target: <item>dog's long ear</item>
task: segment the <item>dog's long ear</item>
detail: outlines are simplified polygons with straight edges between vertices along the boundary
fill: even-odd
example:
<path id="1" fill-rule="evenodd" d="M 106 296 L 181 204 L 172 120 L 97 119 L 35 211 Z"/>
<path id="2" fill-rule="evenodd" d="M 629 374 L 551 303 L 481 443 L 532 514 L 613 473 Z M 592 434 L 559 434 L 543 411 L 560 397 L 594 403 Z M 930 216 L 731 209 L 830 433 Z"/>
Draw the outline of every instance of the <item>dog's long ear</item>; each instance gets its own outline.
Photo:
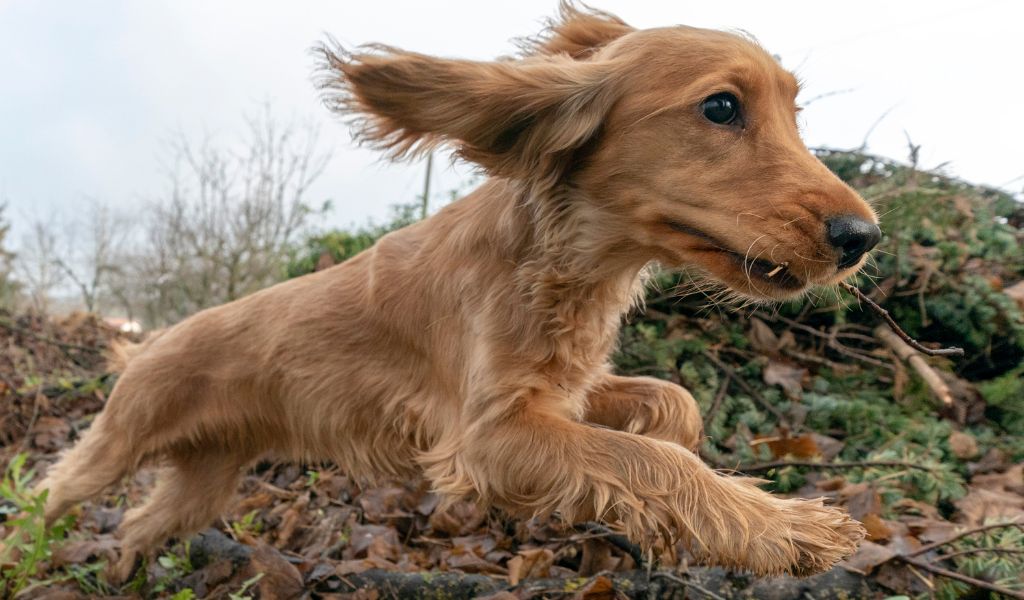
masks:
<path id="1" fill-rule="evenodd" d="M 598 49 L 635 30 L 617 16 L 570 0 L 561 0 L 558 17 L 547 22 L 545 29 L 539 35 L 516 40 L 524 56 L 543 54 L 566 54 L 577 59 L 586 59 Z"/>
<path id="2" fill-rule="evenodd" d="M 354 117 L 357 138 L 387 152 L 397 160 L 449 142 L 462 157 L 480 165 L 491 174 L 514 178 L 539 178 L 557 176 L 557 171 L 573 152 L 593 137 L 617 97 L 608 65 L 593 61 L 577 61 L 563 55 L 535 57 L 519 61 L 489 62 L 442 59 L 380 46 L 354 54 L 322 46 L 324 99 L 332 110 Z"/>

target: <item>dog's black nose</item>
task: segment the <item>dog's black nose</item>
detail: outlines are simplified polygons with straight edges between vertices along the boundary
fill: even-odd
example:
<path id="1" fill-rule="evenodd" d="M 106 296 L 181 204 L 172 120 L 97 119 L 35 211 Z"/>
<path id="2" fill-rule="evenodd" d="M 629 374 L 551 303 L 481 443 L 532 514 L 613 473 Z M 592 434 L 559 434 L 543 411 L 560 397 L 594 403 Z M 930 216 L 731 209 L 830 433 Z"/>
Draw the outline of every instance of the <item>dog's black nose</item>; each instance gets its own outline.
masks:
<path id="1" fill-rule="evenodd" d="M 863 255 L 874 247 L 881 240 L 881 230 L 877 225 L 862 218 L 850 215 L 845 215 L 830 219 L 826 222 L 827 228 L 827 235 L 829 243 L 842 252 L 837 264 L 840 269 L 846 268 L 856 264 Z"/>

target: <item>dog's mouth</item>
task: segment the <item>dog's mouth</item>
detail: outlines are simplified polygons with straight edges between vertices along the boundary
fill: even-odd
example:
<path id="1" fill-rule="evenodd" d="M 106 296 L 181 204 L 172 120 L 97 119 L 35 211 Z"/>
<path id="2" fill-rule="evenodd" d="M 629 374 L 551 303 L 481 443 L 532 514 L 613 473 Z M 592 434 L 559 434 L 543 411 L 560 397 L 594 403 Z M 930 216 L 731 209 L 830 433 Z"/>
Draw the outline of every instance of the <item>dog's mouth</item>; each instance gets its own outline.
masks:
<path id="1" fill-rule="evenodd" d="M 721 253 L 727 256 L 741 272 L 751 286 L 757 291 L 759 284 L 765 284 L 778 291 L 791 292 L 802 290 L 806 286 L 806 282 L 794 274 L 790 268 L 789 261 L 777 262 L 759 258 L 751 258 L 747 255 L 734 251 L 719 239 L 705 232 L 688 225 L 667 219 L 664 223 L 673 230 L 702 240 L 710 246 L 707 250 Z"/>
<path id="2" fill-rule="evenodd" d="M 783 290 L 798 290 L 803 288 L 805 284 L 790 271 L 788 261 L 776 263 L 761 259 L 749 259 L 731 251 L 724 251 L 729 254 L 730 258 L 737 262 L 745 274 L 749 277 L 759 279 Z"/>

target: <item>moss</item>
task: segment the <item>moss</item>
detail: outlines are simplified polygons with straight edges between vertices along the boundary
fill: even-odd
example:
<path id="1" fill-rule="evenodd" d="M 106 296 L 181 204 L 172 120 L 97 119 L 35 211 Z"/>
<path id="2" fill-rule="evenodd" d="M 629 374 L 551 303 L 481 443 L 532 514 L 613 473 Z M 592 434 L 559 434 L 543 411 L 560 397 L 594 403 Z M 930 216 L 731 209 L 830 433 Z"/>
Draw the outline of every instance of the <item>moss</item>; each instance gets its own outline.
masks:
<path id="1" fill-rule="evenodd" d="M 563 591 L 567 593 L 571 593 L 576 591 L 584 587 L 588 582 L 588 578 L 581 577 L 579 578 L 571 578 L 566 580 L 563 587 Z"/>

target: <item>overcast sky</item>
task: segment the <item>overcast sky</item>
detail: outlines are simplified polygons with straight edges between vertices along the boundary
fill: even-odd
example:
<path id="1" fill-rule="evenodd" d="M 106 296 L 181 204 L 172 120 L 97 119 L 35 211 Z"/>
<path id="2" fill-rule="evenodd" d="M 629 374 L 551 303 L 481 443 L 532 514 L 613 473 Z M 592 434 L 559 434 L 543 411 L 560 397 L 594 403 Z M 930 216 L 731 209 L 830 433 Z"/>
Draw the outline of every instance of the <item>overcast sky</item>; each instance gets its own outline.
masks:
<path id="1" fill-rule="evenodd" d="M 342 225 L 384 218 L 390 204 L 412 201 L 422 186 L 423 164 L 388 166 L 371 152 L 353 147 L 347 129 L 321 106 L 310 78 L 313 60 L 307 50 L 328 32 L 344 44 L 379 42 L 437 55 L 485 59 L 512 52 L 511 38 L 536 33 L 543 18 L 555 13 L 556 0 L 482 1 L 346 1 L 260 2 L 249 0 L 106 1 L 0 0 L 0 196 L 9 202 L 8 216 L 20 230 L 28 219 L 87 210 L 93 197 L 129 212 L 158 197 L 166 185 L 163 161 L 166 141 L 178 131 L 197 139 L 207 134 L 228 143 L 244 129 L 240 114 L 255 111 L 267 100 L 280 118 L 312 119 L 320 125 L 323 141 L 335 151 L 327 172 L 312 191 L 311 200 L 333 199 L 335 208 L 326 225 Z M 1020 191 L 1024 186 L 1024 121 L 1019 114 L 1024 96 L 1024 4 L 1013 0 L 981 2 L 725 2 L 606 0 L 596 4 L 640 28 L 676 24 L 747 30 L 805 81 L 803 100 L 842 91 L 815 101 L 802 113 L 807 144 L 847 148 L 859 146 L 874 123 L 886 114 L 868 140 L 869 151 L 904 159 L 907 133 L 920 146 L 924 167 L 948 163 L 948 171 L 963 178 Z M 451 172 L 443 159 L 438 166 L 437 202 L 468 172 Z"/>

